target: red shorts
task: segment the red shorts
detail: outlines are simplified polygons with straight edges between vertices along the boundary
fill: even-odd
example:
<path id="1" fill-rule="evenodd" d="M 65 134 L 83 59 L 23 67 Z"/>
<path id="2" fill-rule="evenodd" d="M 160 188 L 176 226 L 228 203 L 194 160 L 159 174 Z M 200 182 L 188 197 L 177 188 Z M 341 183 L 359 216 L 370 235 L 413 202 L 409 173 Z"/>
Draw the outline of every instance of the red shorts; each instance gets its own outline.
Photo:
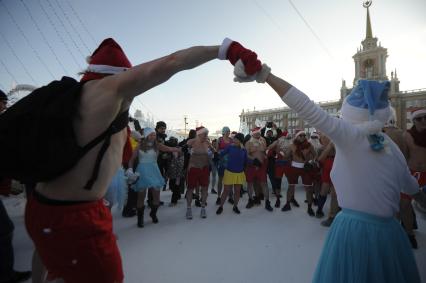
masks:
<path id="1" fill-rule="evenodd" d="M 331 172 L 334 160 L 334 157 L 328 157 L 321 163 L 322 165 L 321 181 L 324 183 L 331 183 L 330 172 Z"/>
<path id="2" fill-rule="evenodd" d="M 291 166 L 290 167 L 288 171 L 288 174 L 286 174 L 286 177 L 289 185 L 297 185 L 299 177 L 301 177 L 303 185 L 308 186 L 312 186 L 313 184 L 313 172 L 306 172 L 305 169 Z"/>
<path id="3" fill-rule="evenodd" d="M 265 160 L 261 165 L 260 167 L 255 166 L 251 164 L 248 165 L 245 171 L 246 179 L 247 183 L 252 183 L 256 181 L 256 180 L 260 183 L 266 183 L 267 181 L 267 160 Z"/>
<path id="4" fill-rule="evenodd" d="M 417 179 L 420 188 L 421 187 L 426 186 L 426 172 L 421 172 L 415 171 L 410 169 L 412 175 Z M 412 196 L 401 192 L 400 195 L 401 199 L 412 200 Z"/>
<path id="5" fill-rule="evenodd" d="M 209 168 L 207 165 L 206 167 L 200 168 L 191 167 L 188 172 L 187 177 L 187 187 L 190 189 L 194 189 L 199 186 L 204 187 L 208 187 L 209 185 L 209 181 L 210 173 Z"/>
<path id="6" fill-rule="evenodd" d="M 66 283 L 113 282 L 123 282 L 124 277 L 121 258 L 112 229 L 112 217 L 102 200 L 66 205 L 54 205 L 42 203 L 35 197 L 30 197 L 27 202 L 25 213 L 25 222 L 27 230 L 34 243 L 43 263 L 46 267 L 50 278 L 62 278 Z"/>
<path id="7" fill-rule="evenodd" d="M 291 165 L 290 167 L 291 162 L 289 161 L 287 161 L 287 163 L 282 162 L 280 163 L 275 162 L 275 171 L 274 173 L 276 178 L 282 178 L 284 174 L 287 175 L 290 171 Z"/>

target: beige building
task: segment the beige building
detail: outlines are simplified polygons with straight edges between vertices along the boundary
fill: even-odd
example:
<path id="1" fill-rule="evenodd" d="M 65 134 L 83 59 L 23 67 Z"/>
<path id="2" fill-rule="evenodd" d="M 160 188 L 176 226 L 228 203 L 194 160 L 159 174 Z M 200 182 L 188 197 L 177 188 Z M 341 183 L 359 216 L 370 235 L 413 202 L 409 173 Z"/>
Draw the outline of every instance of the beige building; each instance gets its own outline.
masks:
<path id="1" fill-rule="evenodd" d="M 362 45 L 353 56 L 355 68 L 355 76 L 353 82 L 354 86 L 359 79 L 382 80 L 389 80 L 386 71 L 387 49 L 381 46 L 376 37 L 373 37 L 369 12 L 369 8 L 367 6 L 366 37 L 361 43 Z M 240 131 L 245 132 L 249 129 L 253 128 L 261 122 L 273 121 L 276 125 L 282 129 L 287 129 L 290 133 L 294 133 L 295 129 L 303 129 L 307 132 L 311 133 L 314 129 L 301 119 L 299 119 L 296 113 L 286 106 L 279 108 L 269 109 L 254 111 L 243 111 L 240 115 Z M 389 97 L 392 105 L 395 109 L 397 118 L 397 126 L 405 130 L 411 126 L 410 115 L 410 110 L 415 107 L 426 107 L 426 88 L 422 89 L 404 91 L 400 91 L 399 86 L 400 82 L 396 70 L 391 72 Z M 345 81 L 342 81 L 340 92 L 340 100 L 320 102 L 317 104 L 326 111 L 332 114 L 336 115 L 340 109 L 343 99 L 349 94 L 352 89 L 347 87 Z"/>

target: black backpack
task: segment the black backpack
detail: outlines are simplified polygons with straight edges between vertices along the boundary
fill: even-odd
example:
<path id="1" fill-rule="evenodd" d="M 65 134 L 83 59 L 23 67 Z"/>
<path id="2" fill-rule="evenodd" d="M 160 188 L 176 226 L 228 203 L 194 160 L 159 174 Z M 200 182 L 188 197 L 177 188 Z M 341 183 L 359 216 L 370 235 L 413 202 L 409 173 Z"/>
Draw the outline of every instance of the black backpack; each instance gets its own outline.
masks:
<path id="1" fill-rule="evenodd" d="M 128 112 L 121 112 L 107 129 L 100 135 L 84 146 L 80 146 L 77 142 L 73 126 L 73 119 L 77 112 L 83 84 L 69 77 L 64 77 L 59 81 L 54 81 L 47 85 L 37 89 L 27 96 L 20 100 L 2 114 L 0 116 L 0 177 L 8 177 L 26 183 L 33 183 L 50 181 L 70 170 L 89 150 L 102 141 L 104 142 L 98 155 L 91 178 L 86 184 L 85 189 L 91 189 L 97 177 L 102 158 L 110 143 L 110 136 L 127 126 L 128 120 Z"/>

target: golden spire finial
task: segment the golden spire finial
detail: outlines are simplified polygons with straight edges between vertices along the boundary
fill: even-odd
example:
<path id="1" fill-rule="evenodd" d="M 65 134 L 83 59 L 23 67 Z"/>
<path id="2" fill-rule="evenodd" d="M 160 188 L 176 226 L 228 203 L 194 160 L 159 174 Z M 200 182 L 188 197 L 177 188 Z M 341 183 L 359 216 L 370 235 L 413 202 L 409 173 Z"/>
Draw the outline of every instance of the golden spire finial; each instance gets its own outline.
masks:
<path id="1" fill-rule="evenodd" d="M 372 34 L 371 21 L 370 22 L 369 7 L 371 6 L 372 2 L 371 0 L 367 1 L 364 1 L 363 3 L 363 7 L 367 9 L 367 16 L 366 33 L 366 38 L 373 38 Z"/>

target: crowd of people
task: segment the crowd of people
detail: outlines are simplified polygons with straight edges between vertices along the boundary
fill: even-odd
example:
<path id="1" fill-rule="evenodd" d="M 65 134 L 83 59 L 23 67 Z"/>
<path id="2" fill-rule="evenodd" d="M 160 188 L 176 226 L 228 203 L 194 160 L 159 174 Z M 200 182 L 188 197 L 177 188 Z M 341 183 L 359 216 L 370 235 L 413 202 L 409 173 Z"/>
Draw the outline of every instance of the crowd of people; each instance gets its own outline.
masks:
<path id="1" fill-rule="evenodd" d="M 413 127 L 406 132 L 391 134 L 395 127 L 387 125 L 391 109 L 388 97 L 389 82 L 359 80 L 342 105 L 341 118 L 331 116 L 316 105 L 302 92 L 284 80 L 272 74 L 271 69 L 256 58 L 258 54 L 227 38 L 218 46 L 194 46 L 134 67 L 114 39 L 105 39 L 88 60 L 89 64 L 80 82 L 67 82 L 73 86 L 66 97 L 77 98 L 72 105 L 76 109 L 69 124 L 72 134 L 60 142 L 61 155 L 51 157 L 58 163 L 67 158 L 75 160 L 59 171 L 41 179 L 27 178 L 38 182 L 26 183 L 28 197 L 25 215 L 25 226 L 35 246 L 33 262 L 33 282 L 55 279 L 71 282 L 123 282 L 124 278 L 121 257 L 112 228 L 111 208 L 116 201 L 123 206 L 123 217 L 137 217 L 137 227 L 144 227 L 145 202 L 153 223 L 158 223 L 157 211 L 162 204 L 159 194 L 168 187 L 173 192 L 170 202 L 171 210 L 183 196 L 186 201 L 186 219 L 193 219 L 193 201 L 200 210 L 200 217 L 205 219 L 208 193 L 217 193 L 217 215 L 222 214 L 226 200 L 231 204 L 234 213 L 241 214 L 239 204 L 242 194 L 248 194 L 246 210 L 262 204 L 270 212 L 274 210 L 271 201 L 275 195 L 274 207 L 284 212 L 300 206 L 294 192 L 300 179 L 306 193 L 306 211 L 309 216 L 323 218 L 327 194 L 331 196 L 329 215 L 322 225 L 331 226 L 312 282 L 402 282 L 419 283 L 420 279 L 411 247 L 417 248 L 414 234 L 415 218 L 412 206 L 413 199 L 422 207 L 426 207 L 426 196 L 421 189 L 426 179 L 426 109 L 416 109 L 412 114 Z M 188 138 L 179 143 L 176 138 L 165 136 L 166 123 L 159 121 L 155 128 L 141 128 L 133 119 L 134 131 L 129 128 L 128 111 L 133 98 L 166 81 L 178 72 L 194 68 L 213 59 L 228 60 L 234 67 L 234 81 L 242 83 L 256 82 L 268 85 L 304 120 L 318 130 L 309 134 L 301 130 L 290 133 L 269 121 L 264 127 L 256 127 L 246 136 L 223 126 L 222 137 L 210 141 L 208 129 L 202 126 L 190 131 Z M 12 224 L 0 201 L 1 282 L 19 282 L 32 275 L 27 272 L 18 272 L 13 269 Z M 1 122 L 24 110 L 30 112 L 37 107 L 30 103 L 33 95 L 4 112 L 4 97 L 1 101 Z M 288 188 L 282 188 L 283 177 L 287 178 Z M 23 148 L 24 155 L 34 153 Z M 7 146 L 7 136 L 0 139 Z M 70 155 L 76 147 L 79 154 Z M 396 219 L 401 219 L 405 231 Z M 61 124 L 60 129 L 66 128 L 68 124 Z M 280 201 L 285 191 L 285 201 Z M 10 135 L 19 134 L 9 130 Z M 5 170 L 10 168 L 1 163 Z M 45 94 L 50 88 L 43 88 Z"/>

